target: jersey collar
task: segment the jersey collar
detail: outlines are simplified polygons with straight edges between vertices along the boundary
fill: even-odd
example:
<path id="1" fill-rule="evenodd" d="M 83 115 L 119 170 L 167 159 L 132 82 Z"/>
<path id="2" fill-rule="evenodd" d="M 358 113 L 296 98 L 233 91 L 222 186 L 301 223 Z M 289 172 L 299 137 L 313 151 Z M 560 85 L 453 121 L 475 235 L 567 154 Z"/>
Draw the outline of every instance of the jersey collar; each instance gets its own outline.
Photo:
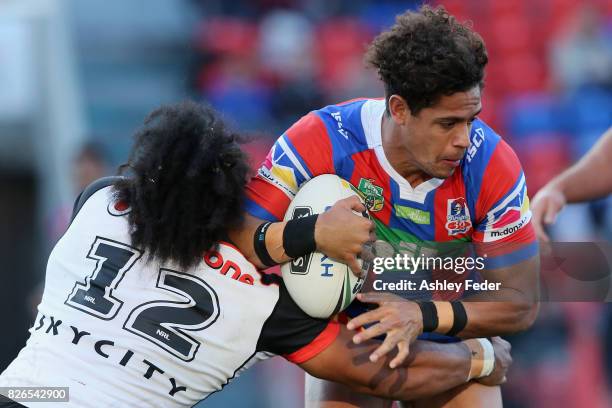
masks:
<path id="1" fill-rule="evenodd" d="M 385 100 L 372 99 L 364 103 L 361 112 L 361 118 L 364 131 L 369 148 L 374 150 L 380 164 L 388 175 L 398 184 L 399 188 L 400 199 L 407 200 L 424 204 L 427 194 L 431 191 L 435 189 L 443 183 L 444 179 L 433 178 L 426 181 L 413 188 L 408 181 L 397 172 L 390 164 L 384 152 L 382 141 L 381 129 L 382 125 L 382 118 L 385 111 Z"/>

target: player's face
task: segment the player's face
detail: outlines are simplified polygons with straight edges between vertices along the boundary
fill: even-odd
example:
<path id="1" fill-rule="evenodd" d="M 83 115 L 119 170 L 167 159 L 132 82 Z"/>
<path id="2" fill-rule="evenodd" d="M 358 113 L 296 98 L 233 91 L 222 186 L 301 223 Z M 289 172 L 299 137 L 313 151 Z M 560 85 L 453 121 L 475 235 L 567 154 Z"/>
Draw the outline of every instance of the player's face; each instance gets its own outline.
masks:
<path id="1" fill-rule="evenodd" d="M 471 125 L 476 116 L 481 110 L 481 88 L 477 86 L 465 92 L 458 92 L 448 96 L 443 96 L 434 106 L 422 109 L 417 115 L 411 116 L 409 109 L 402 126 L 399 126 L 401 136 L 401 142 L 408 156 L 407 158 L 411 165 L 429 177 L 444 178 L 451 176 L 460 163 L 470 143 Z"/>

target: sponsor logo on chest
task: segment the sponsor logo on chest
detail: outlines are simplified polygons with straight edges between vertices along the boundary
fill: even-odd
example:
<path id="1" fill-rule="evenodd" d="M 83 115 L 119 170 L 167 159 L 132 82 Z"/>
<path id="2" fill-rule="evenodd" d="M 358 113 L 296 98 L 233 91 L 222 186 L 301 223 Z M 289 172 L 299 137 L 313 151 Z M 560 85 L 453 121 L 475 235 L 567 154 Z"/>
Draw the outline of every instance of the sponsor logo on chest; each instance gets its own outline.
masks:
<path id="1" fill-rule="evenodd" d="M 395 204 L 394 209 L 397 217 L 407 219 L 417 224 L 426 225 L 430 225 L 430 212 L 406 206 Z"/>

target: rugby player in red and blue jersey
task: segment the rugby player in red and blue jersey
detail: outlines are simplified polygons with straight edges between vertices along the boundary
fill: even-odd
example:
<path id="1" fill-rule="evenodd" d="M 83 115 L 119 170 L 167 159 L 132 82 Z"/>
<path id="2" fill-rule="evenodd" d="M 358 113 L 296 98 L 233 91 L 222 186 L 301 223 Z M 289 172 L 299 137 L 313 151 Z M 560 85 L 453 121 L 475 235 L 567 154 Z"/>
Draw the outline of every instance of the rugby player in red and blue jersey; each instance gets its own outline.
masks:
<path id="1" fill-rule="evenodd" d="M 504 140 L 477 117 L 482 108 L 481 98 L 487 54 L 482 39 L 467 27 L 459 23 L 442 8 L 423 7 L 417 12 L 406 12 L 398 17 L 395 25 L 374 40 L 367 53 L 367 61 L 376 68 L 385 86 L 385 99 L 358 99 L 312 111 L 298 121 L 279 138 L 248 187 L 247 226 L 231 236 L 249 259 L 261 266 L 288 261 L 316 249 L 334 258 L 343 260 L 357 270 L 356 257 L 370 237 L 370 228 L 376 229 L 378 257 L 408 252 L 416 256 L 440 243 L 471 242 L 477 246 L 476 253 L 487 254 L 485 276 L 503 284 L 493 298 L 498 302 L 471 302 L 467 300 L 487 298 L 478 293 L 463 301 L 432 291 L 425 291 L 411 300 L 398 301 L 395 297 L 361 294 L 360 301 L 378 304 L 378 308 L 356 316 L 348 324 L 349 329 L 366 328 L 354 336 L 355 343 L 387 334 L 381 345 L 370 357 L 373 361 L 386 357 L 392 367 L 398 366 L 408 354 L 410 345 L 417 337 L 448 341 L 454 338 L 484 337 L 517 332 L 528 328 L 534 321 L 537 311 L 536 295 L 538 262 L 538 249 L 532 225 L 524 175 L 516 155 Z M 342 200 L 324 214 L 280 223 L 292 198 L 303 183 L 315 176 L 328 173 L 335 174 L 349 181 L 362 192 L 373 223 L 352 213 L 364 209 L 357 200 Z M 377 406 L 384 403 L 351 393 L 340 385 L 309 378 L 307 382 L 309 405 L 326 407 Z M 426 406 L 501 406 L 500 387 L 488 387 L 473 383 L 421 402 Z M 397 347 L 398 351 L 394 359 L 386 356 Z"/>

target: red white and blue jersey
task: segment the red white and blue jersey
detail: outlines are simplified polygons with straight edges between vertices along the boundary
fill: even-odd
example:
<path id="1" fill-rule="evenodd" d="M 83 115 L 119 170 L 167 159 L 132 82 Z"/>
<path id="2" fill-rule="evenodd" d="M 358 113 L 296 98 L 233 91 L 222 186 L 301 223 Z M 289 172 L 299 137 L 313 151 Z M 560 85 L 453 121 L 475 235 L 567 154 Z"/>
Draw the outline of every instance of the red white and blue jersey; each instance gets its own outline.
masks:
<path id="1" fill-rule="evenodd" d="M 298 121 L 277 140 L 258 172 L 248 186 L 247 210 L 252 216 L 272 221 L 281 220 L 292 199 L 301 185 L 312 177 L 323 174 L 336 174 L 350 182 L 363 193 L 369 211 L 377 226 L 376 231 L 378 239 L 392 245 L 395 251 L 410 250 L 417 255 L 430 243 L 464 242 L 490 243 L 489 247 L 513 247 L 512 251 L 501 251 L 487 259 L 489 269 L 508 266 L 529 258 L 537 254 L 537 244 L 532 226 L 525 177 L 518 159 L 509 145 L 481 120 L 475 119 L 471 129 L 471 143 L 460 164 L 451 176 L 445 179 L 432 178 L 414 187 L 393 168 L 387 159 L 382 146 L 381 127 L 382 117 L 385 111 L 385 101 L 381 99 L 358 99 L 312 111 Z"/>

